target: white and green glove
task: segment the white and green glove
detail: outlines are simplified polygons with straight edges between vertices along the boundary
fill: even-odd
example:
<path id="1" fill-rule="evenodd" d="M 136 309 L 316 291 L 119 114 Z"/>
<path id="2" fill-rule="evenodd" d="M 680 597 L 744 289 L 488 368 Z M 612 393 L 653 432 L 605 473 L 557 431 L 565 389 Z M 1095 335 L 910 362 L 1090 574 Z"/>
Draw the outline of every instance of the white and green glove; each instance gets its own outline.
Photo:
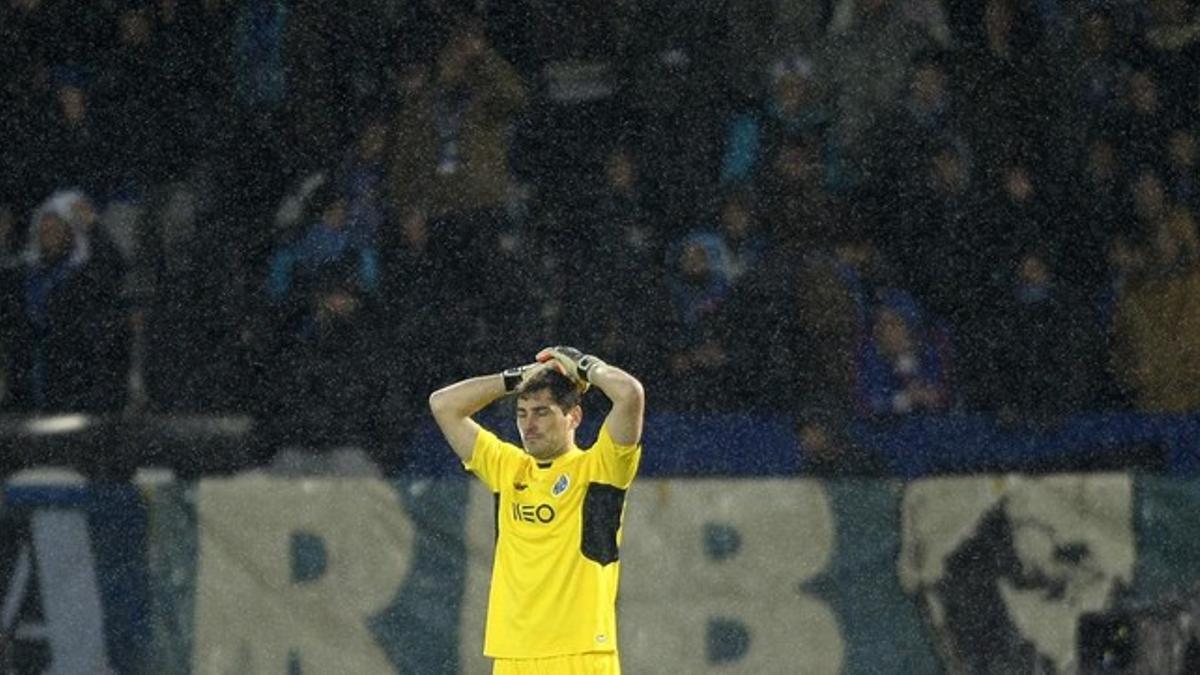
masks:
<path id="1" fill-rule="evenodd" d="M 591 384 L 590 373 L 596 366 L 605 364 L 602 360 L 595 356 L 585 354 L 578 349 L 572 347 L 559 345 L 543 349 L 537 354 L 536 359 L 538 363 L 553 363 L 557 365 L 558 369 L 578 384 L 585 391 Z"/>

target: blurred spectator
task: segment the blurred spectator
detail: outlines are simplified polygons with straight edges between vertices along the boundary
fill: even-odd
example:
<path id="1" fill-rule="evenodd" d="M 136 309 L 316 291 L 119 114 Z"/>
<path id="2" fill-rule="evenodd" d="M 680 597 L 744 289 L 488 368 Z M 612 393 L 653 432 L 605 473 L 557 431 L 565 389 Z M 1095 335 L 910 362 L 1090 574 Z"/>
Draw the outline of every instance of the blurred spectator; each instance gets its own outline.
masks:
<path id="1" fill-rule="evenodd" d="M 285 340 L 282 349 L 268 375 L 270 399 L 264 402 L 277 442 L 318 450 L 353 444 L 373 451 L 378 447 L 380 421 L 386 417 L 388 370 L 378 365 L 386 359 L 384 346 L 378 339 L 360 288 L 345 283 L 346 279 L 327 277 L 307 294 L 305 314 L 311 318 L 302 331 Z"/>
<path id="2" fill-rule="evenodd" d="M 1004 297 L 994 312 L 990 329 L 995 332 L 998 354 L 975 356 L 995 365 L 987 380 L 990 389 L 992 409 L 998 409 L 1007 420 L 1024 418 L 1045 421 L 1090 406 L 1098 383 L 1097 366 L 1103 361 L 1099 338 L 1101 333 L 1090 303 L 1055 273 L 1052 258 L 1046 250 L 1035 246 L 1018 255 Z"/>
<path id="3" fill-rule="evenodd" d="M 1085 135 L 1112 129 L 1117 115 L 1125 72 L 1129 67 L 1126 59 L 1118 50 L 1116 30 L 1111 12 L 1102 5 L 1088 8 L 1081 20 L 1081 32 L 1079 44 L 1078 66 L 1071 74 L 1074 93 L 1071 101 L 1072 107 L 1086 116 L 1087 123 L 1076 131 Z"/>
<path id="4" fill-rule="evenodd" d="M 751 92 L 737 85 L 742 78 L 734 74 L 744 66 L 730 59 L 728 50 L 742 47 L 732 44 L 728 15 L 736 10 L 736 3 L 703 3 L 699 5 L 668 3 L 651 8 L 644 5 L 638 15 L 637 39 L 630 56 L 630 83 L 622 98 L 636 123 L 638 145 L 646 175 L 655 177 L 644 184 L 645 205 L 668 233 L 669 240 L 683 235 L 696 221 L 719 176 L 722 149 L 721 128 L 733 104 L 749 96 Z"/>
<path id="5" fill-rule="evenodd" d="M 970 146 L 961 126 L 959 104 L 954 98 L 946 65 L 950 58 L 950 52 L 923 52 L 914 57 L 905 94 L 895 107 L 879 118 L 869 131 L 865 152 L 867 157 L 862 168 L 867 185 L 864 192 L 870 195 L 873 218 L 895 211 L 896 201 L 907 206 L 913 197 L 920 198 L 929 180 L 928 157 L 947 146 L 952 146 L 966 169 L 970 164 Z"/>
<path id="6" fill-rule="evenodd" d="M 392 216 L 399 222 L 418 209 L 430 220 L 434 234 L 452 269 L 465 271 L 476 256 L 485 255 L 495 243 L 514 182 L 508 165 L 509 125 L 526 102 L 526 88 L 510 65 L 489 45 L 478 20 L 468 19 L 457 26 L 438 56 L 432 75 L 421 65 L 408 66 L 402 80 L 405 94 L 393 123 L 389 181 Z"/>
<path id="7" fill-rule="evenodd" d="M 1148 17 L 1140 42 L 1144 45 L 1152 59 L 1156 68 L 1175 91 L 1184 99 L 1190 99 L 1200 92 L 1194 77 L 1194 64 L 1200 56 L 1200 8 L 1187 0 L 1149 0 L 1146 4 L 1149 10 Z"/>
<path id="8" fill-rule="evenodd" d="M 759 263 L 767 245 L 767 240 L 762 232 L 757 213 L 757 206 L 754 194 L 746 188 L 726 191 L 720 198 L 716 232 L 722 246 L 721 263 L 725 276 L 732 282 L 736 282 Z"/>
<path id="9" fill-rule="evenodd" d="M 379 234 L 386 217 L 385 191 L 386 175 L 385 157 L 388 127 L 382 119 L 372 118 L 360 127 L 352 145 L 338 172 L 337 176 L 347 197 L 346 228 L 352 242 L 363 247 L 378 247 Z"/>
<path id="10" fill-rule="evenodd" d="M 31 171 L 36 177 L 30 181 L 29 188 L 37 194 L 46 194 L 61 185 L 76 185 L 90 194 L 104 195 L 111 186 L 110 173 L 113 167 L 105 145 L 100 121 L 96 118 L 90 88 L 94 80 L 90 74 L 75 68 L 59 67 L 54 70 L 53 107 L 47 116 L 46 127 L 39 140 L 28 147 L 32 161 Z"/>
<path id="11" fill-rule="evenodd" d="M 1053 71 L 1043 36 L 1042 22 L 1035 17 L 1033 8 L 1018 0 L 986 0 L 981 7 L 980 3 L 963 3 L 969 21 L 956 36 L 958 40 L 956 66 L 951 78 L 962 93 L 958 98 L 964 109 L 964 124 L 980 167 L 1002 167 L 1015 153 L 1034 158 L 1034 162 L 1043 163 L 1062 155 L 1051 151 L 1058 147 L 1058 140 L 1050 135 L 1062 103 L 1058 99 L 1064 92 L 1043 86 L 1043 82 L 1054 81 Z"/>
<path id="12" fill-rule="evenodd" d="M 29 90 L 44 86 L 48 68 L 53 65 L 81 68 L 96 64 L 99 51 L 108 44 L 111 3 L 76 3 L 41 0 L 4 0 L 0 5 L 0 63 L 6 64 L 0 71 L 0 85 L 10 78 L 21 83 L 22 87 Z"/>
<path id="13" fill-rule="evenodd" d="M 640 163 L 629 144 L 619 143 L 608 152 L 600 177 L 593 178 L 593 186 L 585 189 L 577 207 L 567 216 L 570 220 L 534 234 L 546 247 L 540 255 L 565 257 L 564 313 L 567 317 L 589 315 L 588 325 L 567 322 L 563 329 L 574 334 L 588 328 L 594 335 L 577 334 L 576 341 L 594 343 L 599 335 L 611 350 L 605 353 L 626 354 L 622 362 L 636 365 L 647 361 L 646 356 L 637 354 L 636 335 L 647 333 L 646 318 L 654 311 L 646 306 L 647 290 L 661 286 L 664 275 L 665 234 L 644 208 L 642 202 L 643 177 Z"/>
<path id="14" fill-rule="evenodd" d="M 943 144 L 929 146 L 922 155 L 923 163 L 917 169 L 911 194 L 897 197 L 896 213 L 890 218 L 892 227 L 879 228 L 881 247 L 889 260 L 893 260 L 901 271 L 904 286 L 911 289 L 934 312 L 956 323 L 967 322 L 977 313 L 980 290 L 987 286 L 993 261 L 986 257 L 987 226 L 980 222 L 985 213 L 971 161 L 962 145 L 948 138 Z"/>
<path id="15" fill-rule="evenodd" d="M 636 3 L 614 3 L 598 0 L 564 3 L 547 0 L 512 0 L 504 3 L 487 3 L 486 17 L 489 30 L 506 49 L 505 56 L 515 64 L 525 78 L 532 79 L 544 76 L 550 81 L 558 79 L 556 75 L 576 67 L 592 69 L 599 67 L 605 71 L 606 80 L 628 60 L 631 43 L 639 29 L 640 12 L 644 9 Z"/>
<path id="16" fill-rule="evenodd" d="M 728 356 L 721 332 L 721 311 L 730 293 L 731 281 L 720 267 L 721 241 L 711 233 L 700 232 L 688 235 L 671 247 L 668 260 L 668 285 L 672 309 L 671 328 L 665 349 L 671 377 L 689 385 L 673 388 L 671 404 L 685 408 L 700 409 L 725 404 L 722 383 Z"/>
<path id="17" fill-rule="evenodd" d="M 38 70 L 44 69 L 53 57 L 49 52 L 54 43 L 55 30 L 47 12 L 43 9 L 41 0 L 8 0 L 0 4 L 0 54 L 6 66 L 0 73 L 0 83 L 5 87 L 28 88 L 39 76 Z"/>
<path id="18" fill-rule="evenodd" d="M 753 194 L 747 189 L 728 189 L 717 198 L 716 211 L 710 218 L 715 222 L 710 226 L 703 225 L 692 230 L 683 240 L 684 247 L 694 243 L 701 244 L 705 250 L 709 265 L 717 277 L 731 285 L 756 266 L 763 256 L 767 244 L 765 236 L 760 232 L 760 225 L 757 218 Z"/>
<path id="19" fill-rule="evenodd" d="M 1088 139 L 1078 153 L 1079 157 L 1073 180 L 1068 181 L 1068 193 L 1064 199 L 1061 217 L 1070 224 L 1070 235 L 1064 238 L 1060 251 L 1060 272 L 1066 280 L 1093 294 L 1101 290 L 1108 280 L 1106 260 L 1109 244 L 1117 234 L 1131 232 L 1132 218 L 1128 191 L 1125 187 L 1128 156 L 1119 154 L 1119 146 L 1107 137 L 1095 136 Z"/>
<path id="20" fill-rule="evenodd" d="M 501 290 L 501 296 L 513 305 L 512 313 L 523 317 L 528 326 L 512 327 L 516 335 L 543 344 L 546 340 L 594 344 L 628 364 L 653 381 L 660 370 L 647 336 L 658 336 L 670 313 L 669 293 L 666 289 L 665 240 L 667 234 L 661 224 L 643 205 L 643 168 L 632 146 L 624 138 L 598 147 L 604 161 L 587 167 L 569 181 L 573 194 L 556 200 L 540 190 L 531 202 L 531 211 L 524 225 L 516 230 L 520 240 L 514 253 L 503 247 L 499 261 L 511 260 L 494 279 L 493 288 L 517 284 L 528 296 L 523 299 Z"/>
<path id="21" fill-rule="evenodd" d="M 1147 252 L 1127 235 L 1117 234 L 1112 238 L 1105 253 L 1106 273 L 1105 282 L 1096 293 L 1097 323 L 1100 327 L 1100 343 L 1106 356 L 1097 367 L 1100 374 L 1099 386 L 1094 399 L 1099 410 L 1126 410 L 1132 407 L 1134 394 L 1124 377 L 1116 355 L 1120 350 L 1119 343 L 1125 338 L 1118 333 L 1115 321 L 1117 300 L 1126 296 L 1128 290 L 1141 276 L 1146 266 Z"/>
<path id="22" fill-rule="evenodd" d="M 826 91 L 826 84 L 819 76 L 812 60 L 802 55 L 776 61 L 771 67 L 769 96 L 761 107 L 739 110 L 731 116 L 726 133 L 720 179 L 722 184 L 751 182 L 761 169 L 765 157 L 770 157 L 791 137 L 803 137 L 817 139 L 823 170 L 824 187 L 834 190 L 842 186 L 845 179 L 841 148 L 831 129 L 836 116 Z"/>
<path id="23" fill-rule="evenodd" d="M 767 172 L 759 178 L 760 212 L 768 229 L 767 236 L 780 241 L 794 239 L 809 245 L 821 245 L 828 242 L 841 225 L 837 216 L 837 203 L 825 188 L 824 165 L 820 158 L 821 140 L 817 137 L 808 135 L 788 138 L 768 158 Z"/>
<path id="24" fill-rule="evenodd" d="M 1165 142 L 1164 178 L 1168 195 L 1172 201 L 1185 206 L 1194 212 L 1200 208 L 1200 165 L 1198 165 L 1198 142 L 1195 125 L 1181 124 L 1175 126 L 1167 135 Z"/>
<path id="25" fill-rule="evenodd" d="M 157 410 L 187 412 L 254 412 L 250 398 L 258 374 L 246 362 L 247 353 L 258 328 L 240 287 L 251 284 L 256 291 L 261 288 L 260 279 L 244 280 L 245 270 L 232 266 L 226 256 L 229 243 L 215 240 L 223 233 L 217 225 L 221 194 L 209 169 L 199 164 L 182 180 L 168 183 L 150 194 L 143 241 L 145 265 L 153 295 L 147 310 L 147 349 L 146 383 L 151 403 Z"/>
<path id="26" fill-rule="evenodd" d="M 852 157 L 862 158 L 861 142 L 876 117 L 891 109 L 902 94 L 912 59 L 916 54 L 934 47 L 948 47 L 949 36 L 938 0 L 844 0 L 835 7 L 822 57 L 837 92 L 838 119 L 836 131 Z"/>
<path id="27" fill-rule="evenodd" d="M 506 342 L 499 355 L 488 353 L 479 346 L 482 340 L 500 341 L 501 336 L 493 335 L 482 314 L 475 314 L 481 303 L 463 297 L 462 288 L 441 262 L 436 235 L 424 214 L 418 210 L 411 212 L 393 226 L 387 237 L 386 255 L 383 259 L 383 306 L 386 318 L 380 335 L 393 346 L 394 362 L 379 364 L 405 380 L 398 421 L 403 425 L 416 422 L 424 409 L 424 391 L 411 383 L 431 382 L 458 368 L 462 360 L 480 353 L 499 360 L 516 346 L 525 344 L 518 332 L 502 336 Z M 524 292 L 523 275 L 517 274 L 496 284 L 487 297 L 501 312 L 510 308 L 510 298 Z M 488 279 L 480 285 L 491 282 L 490 267 L 476 270 L 472 274 Z M 543 326 L 542 322 L 530 322 L 524 327 L 531 330 Z M 526 309 L 537 304 L 534 298 L 524 297 Z M 445 347 L 447 342 L 453 342 L 455 349 Z M 523 317 L 526 313 L 518 313 L 515 318 Z M 523 352 L 518 358 L 529 358 Z"/>
<path id="28" fill-rule="evenodd" d="M 1169 122 L 1166 103 L 1163 99 L 1158 77 L 1148 68 L 1128 69 L 1121 83 L 1121 96 L 1114 125 L 1116 137 L 1121 139 L 1126 155 L 1134 161 L 1160 163 L 1162 157 L 1161 150 L 1166 143 Z"/>
<path id="29" fill-rule="evenodd" d="M 981 263 L 989 266 L 988 272 L 993 280 L 998 280 L 1003 274 L 1002 261 L 1010 259 L 1027 244 L 1047 242 L 1054 246 L 1065 236 L 1069 236 L 1068 224 L 1057 217 L 1055 210 L 1056 202 L 1045 173 L 1031 156 L 1014 156 L 1005 159 L 993 169 L 989 184 L 985 186 L 982 220 L 973 244 Z"/>
<path id="30" fill-rule="evenodd" d="M 128 366 L 128 324 L 118 296 L 120 267 L 106 255 L 101 233 L 90 229 L 94 211 L 85 198 L 78 194 L 62 193 L 54 195 L 36 211 L 30 235 L 22 301 L 23 319 L 14 342 L 12 376 L 12 403 L 23 410 L 112 412 L 124 404 Z"/>
<path id="31" fill-rule="evenodd" d="M 901 279 L 891 262 L 873 239 L 859 233 L 851 232 L 835 241 L 828 256 L 830 267 L 853 305 L 852 318 L 856 332 L 860 334 L 868 328 L 872 308 L 885 293 L 902 287 Z"/>
<path id="32" fill-rule="evenodd" d="M 286 63 L 286 40 L 290 11 L 286 0 L 242 0 L 234 16 L 232 53 L 235 101 L 246 110 L 264 112 L 281 110 L 288 96 L 288 81 Z"/>
<path id="33" fill-rule="evenodd" d="M 1148 224 L 1148 251 L 1145 272 L 1127 282 L 1117 298 L 1114 320 L 1114 368 L 1133 396 L 1137 410 L 1149 412 L 1181 412 L 1200 409 L 1200 344 L 1193 338 L 1200 329 L 1200 251 L 1194 218 L 1188 210 L 1178 206 L 1167 208 L 1160 218 Z"/>
<path id="34" fill-rule="evenodd" d="M 338 186 L 327 184 L 318 189 L 311 199 L 310 208 L 316 219 L 300 239 L 277 250 L 271 258 L 267 289 L 268 298 L 281 311 L 285 330 L 307 332 L 312 330 L 314 304 L 312 297 L 315 290 L 336 282 L 340 287 L 351 288 L 363 296 L 375 295 L 380 283 L 379 257 L 375 247 L 358 242 L 347 226 L 347 200 Z"/>
<path id="35" fill-rule="evenodd" d="M 599 187 L 584 206 L 589 234 L 577 233 L 578 238 L 596 243 L 593 251 L 583 251 L 573 245 L 567 248 L 583 263 L 591 262 L 598 270 L 611 269 L 621 257 L 630 256 L 623 264 L 631 274 L 658 277 L 656 273 L 661 267 L 661 255 L 664 251 L 663 232 L 656 227 L 643 205 L 643 169 L 632 147 L 624 143 L 618 143 L 608 154 L 604 163 L 602 179 L 598 181 Z M 585 274 L 585 279 L 595 279 Z"/>
<path id="36" fill-rule="evenodd" d="M 170 149 L 162 146 L 163 132 L 161 125 L 166 98 L 163 70 L 166 66 L 159 36 L 156 32 L 153 7 L 148 4 L 123 6 L 111 22 L 114 43 L 104 56 L 94 89 L 99 118 L 114 188 L 128 188 L 140 193 L 161 176 L 163 153 Z"/>
<path id="37" fill-rule="evenodd" d="M 223 142 L 216 150 L 223 170 L 216 174 L 220 180 L 221 208 L 214 225 L 221 234 L 212 243 L 220 248 L 226 266 L 239 271 L 256 270 L 268 254 L 272 243 L 266 224 L 270 222 L 271 212 L 297 162 L 296 154 L 308 147 L 294 138 L 289 108 L 292 84 L 287 67 L 287 39 L 292 13 L 286 0 L 239 0 L 232 8 L 225 57 L 230 65 L 228 106 L 222 110 L 223 122 L 220 127 Z"/>
<path id="38" fill-rule="evenodd" d="M 405 24 L 400 14 L 407 3 L 397 3 L 386 0 L 290 0 L 285 55 L 290 83 L 289 104 L 294 112 L 297 136 L 304 139 L 302 164 L 310 165 L 348 145 L 360 130 L 357 121 L 368 117 L 385 97 L 384 87 L 388 63 L 396 50 L 415 40 L 413 32 L 432 28 L 426 23 Z"/>
<path id="39" fill-rule="evenodd" d="M 203 400 L 196 388 L 197 373 L 202 372 L 202 364 L 213 361 L 207 354 L 214 348 L 200 336 L 216 327 L 210 326 L 211 316 L 205 310 L 199 290 L 204 286 L 204 263 L 201 259 L 198 231 L 206 214 L 200 196 L 201 179 L 193 182 L 173 181 L 151 192 L 148 201 L 147 230 L 144 234 L 146 266 L 151 298 L 147 312 L 147 347 L 146 382 L 150 403 L 160 410 L 197 410 L 199 401 Z"/>
<path id="40" fill-rule="evenodd" d="M 352 181 L 357 166 L 336 179 L 323 182 L 313 190 L 306 203 L 312 224 L 298 239 L 279 248 L 271 257 L 266 293 L 278 315 L 280 331 L 257 347 L 266 361 L 266 388 L 261 390 L 263 412 L 270 420 L 277 441 L 319 450 L 346 444 L 375 449 L 381 409 L 386 403 L 388 377 L 394 371 L 377 328 L 382 271 L 378 253 L 371 239 L 370 223 L 353 225 L 346 188 L 368 187 Z M 370 197 L 359 191 L 358 198 Z"/>
<path id="41" fill-rule="evenodd" d="M 1126 225 L 1125 230 L 1153 241 L 1162 223 L 1172 216 L 1173 205 L 1167 197 L 1166 187 L 1158 170 L 1149 164 L 1142 164 L 1130 178 L 1128 187 L 1131 194 L 1133 223 Z"/>
<path id="42" fill-rule="evenodd" d="M 50 209 L 63 215 L 72 231 L 76 249 L 75 255 L 90 266 L 90 275 L 104 287 L 120 292 L 123 286 L 123 279 L 127 271 L 128 259 L 122 252 L 97 210 L 96 204 L 83 192 L 76 190 L 64 190 L 53 194 L 48 203 Z"/>
<path id="43" fill-rule="evenodd" d="M 785 240 L 767 250 L 762 261 L 739 280 L 725 306 L 722 326 L 730 363 L 755 364 L 755 378 L 731 377 L 727 384 L 731 398 L 756 408 L 792 414 L 799 410 L 822 409 L 838 414 L 848 410 L 852 399 L 850 379 L 854 348 L 861 325 L 855 291 L 841 274 L 834 256 L 801 239 Z"/>
<path id="44" fill-rule="evenodd" d="M 949 409 L 954 401 L 950 372 L 950 353 L 943 336 L 924 321 L 910 296 L 893 291 L 883 294 L 871 309 L 869 326 L 860 344 L 856 366 L 856 390 L 860 413 L 875 419 L 883 419 L 917 413 L 941 412 Z"/>

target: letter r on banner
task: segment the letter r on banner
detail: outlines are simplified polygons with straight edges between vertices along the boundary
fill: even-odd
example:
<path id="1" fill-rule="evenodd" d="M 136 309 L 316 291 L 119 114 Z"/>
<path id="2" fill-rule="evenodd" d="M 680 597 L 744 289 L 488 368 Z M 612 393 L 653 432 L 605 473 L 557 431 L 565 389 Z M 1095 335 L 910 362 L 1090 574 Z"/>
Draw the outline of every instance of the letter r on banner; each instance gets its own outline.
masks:
<path id="1" fill-rule="evenodd" d="M 306 673 L 339 672 L 395 674 L 397 670 L 370 631 L 368 620 L 391 604 L 412 562 L 414 528 L 392 486 L 377 480 L 288 480 L 256 477 L 201 482 L 197 502 L 199 550 L 193 667 L 196 673 L 262 672 L 287 674 L 291 663 Z M 307 551 L 308 562 L 296 558 Z"/>

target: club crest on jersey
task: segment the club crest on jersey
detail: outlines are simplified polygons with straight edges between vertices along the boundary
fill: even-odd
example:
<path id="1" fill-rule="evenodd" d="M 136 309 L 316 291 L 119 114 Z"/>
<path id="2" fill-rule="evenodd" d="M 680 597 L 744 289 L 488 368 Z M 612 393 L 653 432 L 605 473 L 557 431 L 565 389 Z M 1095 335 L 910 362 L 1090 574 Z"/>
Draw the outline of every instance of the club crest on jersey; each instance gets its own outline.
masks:
<path id="1" fill-rule="evenodd" d="M 557 497 L 563 494 L 569 487 L 570 483 L 570 477 L 566 474 L 561 474 L 557 479 L 553 485 L 551 491 L 552 496 Z"/>

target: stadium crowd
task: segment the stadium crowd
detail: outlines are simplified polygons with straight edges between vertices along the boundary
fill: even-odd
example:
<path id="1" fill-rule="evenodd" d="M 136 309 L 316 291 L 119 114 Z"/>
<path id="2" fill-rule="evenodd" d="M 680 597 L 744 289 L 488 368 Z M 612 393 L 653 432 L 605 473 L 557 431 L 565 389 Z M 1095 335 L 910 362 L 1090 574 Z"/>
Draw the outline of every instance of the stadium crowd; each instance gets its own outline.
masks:
<path id="1" fill-rule="evenodd" d="M 4 357 L 0 409 L 8 411 L 243 412 L 265 421 L 282 443 L 369 444 L 413 428 L 427 392 L 487 363 L 500 371 L 551 343 L 576 343 L 640 373 L 658 410 L 766 410 L 790 414 L 813 444 L 844 418 L 875 419 L 959 409 L 1046 420 L 1079 410 L 1189 411 L 1200 406 L 1200 245 L 1197 238 L 1200 14 L 1189 0 L 871 0 L 690 2 L 514 0 L 481 4 L 386 0 L 2 0 L 0 20 L 0 350 Z"/>

